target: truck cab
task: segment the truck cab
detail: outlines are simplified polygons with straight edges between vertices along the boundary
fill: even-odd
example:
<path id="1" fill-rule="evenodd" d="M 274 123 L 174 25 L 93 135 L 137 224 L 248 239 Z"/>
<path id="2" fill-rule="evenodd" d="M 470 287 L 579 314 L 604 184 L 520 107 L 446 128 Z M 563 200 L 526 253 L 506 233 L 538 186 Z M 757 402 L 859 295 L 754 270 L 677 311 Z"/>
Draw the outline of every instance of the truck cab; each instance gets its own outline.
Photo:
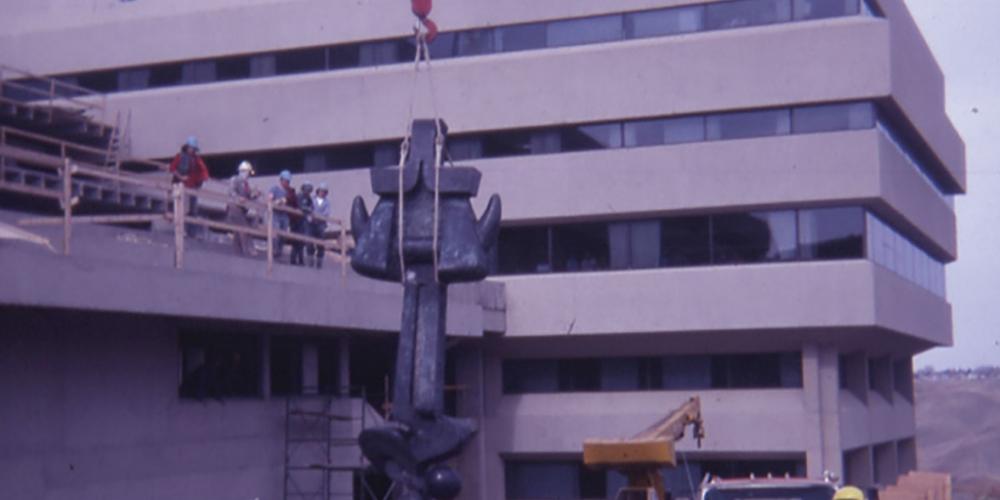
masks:
<path id="1" fill-rule="evenodd" d="M 836 485 L 828 481 L 786 477 L 782 478 L 756 478 L 751 476 L 750 478 L 736 479 L 708 479 L 702 484 L 700 498 L 702 500 L 832 500 L 837 490 Z"/>

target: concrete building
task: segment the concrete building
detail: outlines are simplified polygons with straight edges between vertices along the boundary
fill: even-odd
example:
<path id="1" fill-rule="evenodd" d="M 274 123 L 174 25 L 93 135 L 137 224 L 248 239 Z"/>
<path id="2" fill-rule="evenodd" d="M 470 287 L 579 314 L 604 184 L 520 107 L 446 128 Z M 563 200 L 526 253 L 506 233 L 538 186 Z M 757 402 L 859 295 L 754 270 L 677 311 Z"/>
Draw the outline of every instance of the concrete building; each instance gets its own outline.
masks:
<path id="1" fill-rule="evenodd" d="M 432 46 L 433 76 L 413 74 L 412 16 L 400 1 L 255 0 L 75 2 L 12 0 L 0 24 L 0 62 L 105 92 L 109 110 L 132 112 L 132 153 L 146 158 L 170 158 L 185 136 L 196 134 L 214 176 L 227 177 L 242 158 L 254 161 L 266 186 L 281 169 L 331 186 L 335 213 L 345 218 L 353 195 L 370 196 L 368 168 L 396 164 L 408 118 L 439 113 L 450 124 L 450 157 L 483 171 L 482 193 L 501 193 L 505 209 L 495 274 L 482 286 L 455 287 L 449 320 L 455 412 L 479 419 L 480 432 L 456 463 L 465 478 L 464 498 L 606 498 L 623 482 L 618 475 L 585 470 L 579 462 L 583 438 L 630 436 L 696 393 L 702 397 L 708 437 L 701 449 L 682 441 L 686 466 L 667 474 L 678 496 L 687 496 L 703 475 L 795 474 L 821 478 L 827 470 L 862 488 L 888 484 L 917 465 L 911 359 L 918 352 L 952 343 L 951 311 L 944 289 L 944 266 L 957 258 L 954 196 L 966 190 L 964 144 L 944 112 L 944 77 L 901 0 L 799 0 L 439 1 L 432 16 L 443 31 Z M 285 489 L 285 396 L 366 387 L 332 403 L 358 418 L 377 419 L 378 395 L 391 362 L 400 293 L 392 285 L 285 267 L 266 278 L 257 262 L 195 250 L 185 271 L 171 269 L 166 243 L 141 246 L 111 230 L 93 228 L 70 258 L 51 256 L 14 245 L 0 246 L 3 308 L 0 359 L 0 488 L 22 498 L 281 498 Z M 232 358 L 254 360 L 212 398 L 195 368 L 210 352 L 224 353 L 226 370 L 237 371 Z M 331 498 L 362 494 L 357 472 L 333 472 Z M 334 453 L 344 463 L 359 463 L 350 445 Z"/>

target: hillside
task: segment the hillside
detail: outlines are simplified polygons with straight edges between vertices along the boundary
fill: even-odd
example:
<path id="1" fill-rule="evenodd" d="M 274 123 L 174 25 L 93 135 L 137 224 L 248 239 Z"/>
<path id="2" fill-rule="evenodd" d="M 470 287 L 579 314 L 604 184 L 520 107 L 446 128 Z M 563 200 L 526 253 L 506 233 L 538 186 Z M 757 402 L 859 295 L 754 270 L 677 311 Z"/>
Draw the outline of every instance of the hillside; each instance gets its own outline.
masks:
<path id="1" fill-rule="evenodd" d="M 916 406 L 918 458 L 921 469 L 953 474 L 956 498 L 1000 498 L 1000 379 L 981 380 L 917 380 L 916 385 Z"/>

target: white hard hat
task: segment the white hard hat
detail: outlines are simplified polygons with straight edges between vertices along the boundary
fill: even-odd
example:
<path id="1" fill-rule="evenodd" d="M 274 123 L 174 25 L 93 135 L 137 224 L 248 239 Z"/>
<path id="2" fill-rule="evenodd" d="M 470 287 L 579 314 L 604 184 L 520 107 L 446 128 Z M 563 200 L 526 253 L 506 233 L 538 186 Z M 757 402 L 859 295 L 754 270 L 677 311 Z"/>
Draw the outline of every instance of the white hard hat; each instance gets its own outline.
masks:
<path id="1" fill-rule="evenodd" d="M 248 172 L 253 173 L 254 171 L 252 164 L 248 161 L 244 160 L 239 165 L 237 171 L 240 172 L 244 172 L 244 171 Z"/>

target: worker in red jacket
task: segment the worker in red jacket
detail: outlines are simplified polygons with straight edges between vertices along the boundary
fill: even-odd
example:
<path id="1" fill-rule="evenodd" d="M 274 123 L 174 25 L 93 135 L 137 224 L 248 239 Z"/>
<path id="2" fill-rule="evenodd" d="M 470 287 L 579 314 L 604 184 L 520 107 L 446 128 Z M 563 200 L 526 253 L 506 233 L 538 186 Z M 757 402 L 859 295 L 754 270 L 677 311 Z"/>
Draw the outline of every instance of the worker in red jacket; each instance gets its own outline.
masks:
<path id="1" fill-rule="evenodd" d="M 205 181 L 209 179 L 209 173 L 206 165 L 198 154 L 198 142 L 196 137 L 190 136 L 181 147 L 180 151 L 171 162 L 169 168 L 173 183 L 181 183 L 188 189 L 199 189 Z M 189 201 L 187 214 L 191 216 L 197 217 L 197 197 L 189 194 L 187 196 Z M 188 224 L 186 228 L 188 236 L 197 236 L 200 227 Z"/>

